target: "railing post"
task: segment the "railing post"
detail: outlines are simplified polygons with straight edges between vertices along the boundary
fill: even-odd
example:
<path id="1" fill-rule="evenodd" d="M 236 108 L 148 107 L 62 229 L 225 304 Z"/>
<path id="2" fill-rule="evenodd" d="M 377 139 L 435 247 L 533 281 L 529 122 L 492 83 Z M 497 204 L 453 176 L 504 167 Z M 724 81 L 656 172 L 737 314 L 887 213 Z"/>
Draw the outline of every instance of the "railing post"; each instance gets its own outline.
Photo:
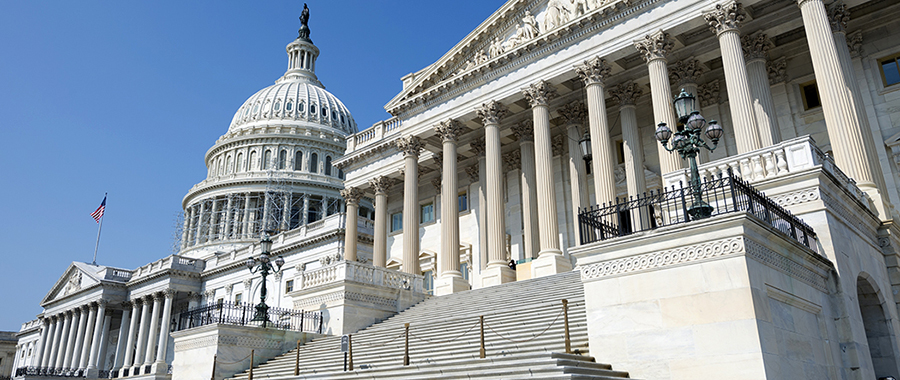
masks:
<path id="1" fill-rule="evenodd" d="M 214 361 L 213 359 L 212 367 L 211 380 L 215 380 L 215 372 L 216 366 L 217 354 L 214 354 Z"/>
<path id="2" fill-rule="evenodd" d="M 294 376 L 298 376 L 299 374 L 300 349 L 301 343 L 298 339 L 297 343 L 296 352 L 295 366 L 294 371 Z"/>
<path id="3" fill-rule="evenodd" d="M 480 317 L 479 315 L 480 321 L 480 358 L 483 358 L 482 359 L 486 357 L 485 342 L 484 327 L 484 317 L 482 314 Z"/>
<path id="4" fill-rule="evenodd" d="M 410 361 L 409 354 L 409 323 L 405 323 L 405 345 L 403 363 L 404 366 L 408 366 Z"/>
<path id="5" fill-rule="evenodd" d="M 252 349 L 251 352 L 250 359 L 251 359 L 250 363 L 249 374 L 249 380 L 253 380 L 253 366 L 254 362 L 255 350 Z"/>
<path id="6" fill-rule="evenodd" d="M 690 220 L 686 204 L 685 193 L 685 188 L 683 187 L 683 183 L 680 183 L 680 188 L 681 200 L 684 218 L 684 222 L 689 222 Z"/>
<path id="7" fill-rule="evenodd" d="M 563 299 L 562 302 L 563 306 L 564 322 L 564 333 L 565 349 L 565 353 L 571 353 L 571 346 L 569 329 L 568 314 L 568 303 L 567 299 Z"/>
<path id="8" fill-rule="evenodd" d="M 303 332 L 304 330 L 304 325 L 305 311 L 301 310 L 300 319 L 300 331 Z"/>
<path id="9" fill-rule="evenodd" d="M 348 340 L 349 360 L 349 370 L 353 371 L 353 361 L 352 340 L 352 334 L 348 334 Z"/>

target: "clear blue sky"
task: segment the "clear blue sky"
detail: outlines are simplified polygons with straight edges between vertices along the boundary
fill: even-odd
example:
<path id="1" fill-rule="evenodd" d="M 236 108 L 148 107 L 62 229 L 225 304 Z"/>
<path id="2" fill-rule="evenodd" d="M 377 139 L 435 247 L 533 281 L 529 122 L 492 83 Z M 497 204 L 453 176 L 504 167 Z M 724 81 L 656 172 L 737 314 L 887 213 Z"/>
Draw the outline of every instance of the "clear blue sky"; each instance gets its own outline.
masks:
<path id="1" fill-rule="evenodd" d="M 109 197 L 98 258 L 100 264 L 132 269 L 171 254 L 174 219 L 189 188 L 205 177 L 204 154 L 227 129 L 235 111 L 250 95 L 274 82 L 286 69 L 285 46 L 296 37 L 303 2 L 173 1 L 5 1 L 0 12 L 0 169 L 1 262 L 0 267 L 0 330 L 15 330 L 42 311 L 38 304 L 72 261 L 91 262 L 98 226 L 89 215 L 108 191 Z M 401 88 L 400 77 L 435 61 L 502 5 L 503 1 L 328 1 L 309 1 L 311 38 L 321 51 L 316 67 L 319 79 L 349 107 L 361 129 L 390 116 L 382 108 Z"/>

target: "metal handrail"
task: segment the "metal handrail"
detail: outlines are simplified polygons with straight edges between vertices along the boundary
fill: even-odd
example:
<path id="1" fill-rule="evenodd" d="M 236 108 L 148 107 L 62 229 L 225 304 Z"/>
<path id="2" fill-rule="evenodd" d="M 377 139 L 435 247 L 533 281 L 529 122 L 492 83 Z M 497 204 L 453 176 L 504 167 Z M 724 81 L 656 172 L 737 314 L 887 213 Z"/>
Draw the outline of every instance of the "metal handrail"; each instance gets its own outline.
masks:
<path id="1" fill-rule="evenodd" d="M 223 302 L 191 309 L 180 313 L 176 331 L 179 331 L 211 324 L 249 325 L 255 314 L 256 310 L 251 303 L 239 303 Z M 315 311 L 308 311 L 270 307 L 267 313 L 270 322 L 266 325 L 277 329 L 321 333 L 323 329 L 321 312 Z"/>

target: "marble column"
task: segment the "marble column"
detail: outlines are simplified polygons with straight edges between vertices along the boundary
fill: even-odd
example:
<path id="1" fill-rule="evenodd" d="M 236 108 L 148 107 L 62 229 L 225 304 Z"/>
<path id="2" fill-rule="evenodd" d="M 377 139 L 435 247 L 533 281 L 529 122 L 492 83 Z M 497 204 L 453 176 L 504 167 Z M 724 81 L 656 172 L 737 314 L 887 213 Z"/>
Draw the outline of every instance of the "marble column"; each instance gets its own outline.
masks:
<path id="1" fill-rule="evenodd" d="M 218 224 L 220 221 L 218 217 L 219 203 L 220 203 L 217 199 L 213 198 L 211 204 L 209 223 L 207 238 L 207 242 L 211 242 L 216 240 L 216 232 Z"/>
<path id="2" fill-rule="evenodd" d="M 359 200 L 363 197 L 363 192 L 357 188 L 351 187 L 340 191 L 346 203 L 346 220 L 345 231 L 344 260 L 349 261 L 357 261 L 358 226 Z"/>
<path id="3" fill-rule="evenodd" d="M 51 341 L 49 359 L 46 366 L 52 368 L 58 368 L 56 364 L 56 360 L 59 354 L 58 353 L 60 346 L 61 336 L 64 322 L 62 314 L 53 317 L 54 323 L 52 339 Z"/>
<path id="4" fill-rule="evenodd" d="M 241 230 L 241 236 L 244 238 L 248 238 L 252 237 L 252 230 L 250 225 L 251 209 L 251 196 L 249 192 L 244 195 L 244 205 L 243 220 Z"/>
<path id="5" fill-rule="evenodd" d="M 387 250 L 387 243 L 388 226 L 390 222 L 388 219 L 388 191 L 392 182 L 390 178 L 384 176 L 380 176 L 370 180 L 370 185 L 374 188 L 375 198 L 374 244 L 373 247 L 373 265 L 382 268 L 386 266 Z"/>
<path id="6" fill-rule="evenodd" d="M 554 174 L 553 169 L 553 155 L 548 104 L 549 100 L 557 95 L 555 86 L 542 80 L 522 90 L 524 96 L 531 106 L 534 127 L 538 221 L 540 240 L 540 249 L 538 258 L 532 262 L 531 272 L 533 278 L 559 273 L 571 270 L 572 266 L 568 257 L 564 257 L 560 249 Z M 595 137 L 602 138 L 599 133 Z M 595 173 L 595 177 L 603 174 Z"/>
<path id="7" fill-rule="evenodd" d="M 879 159 L 879 154 L 862 98 L 864 94 L 860 89 L 859 83 L 854 72 L 854 64 L 851 55 L 846 30 L 847 23 L 849 19 L 849 11 L 843 2 L 836 2 L 831 4 L 829 11 L 829 18 L 842 73 L 847 85 L 847 95 L 852 104 L 862 133 L 861 137 L 866 147 L 865 155 L 868 157 L 872 178 L 878 191 L 877 195 L 872 191 L 867 191 L 873 199 L 881 198 L 881 202 L 876 202 L 876 206 L 881 214 L 882 220 L 891 220 L 891 206 L 882 169 Z M 861 34 L 856 34 L 860 40 L 856 44 L 861 45 Z M 862 50 L 860 45 L 857 50 Z"/>
<path id="8" fill-rule="evenodd" d="M 481 119 L 485 132 L 485 151 L 486 209 L 487 229 L 486 233 L 488 261 L 487 266 L 482 276 L 482 286 L 489 286 L 515 281 L 515 274 L 507 265 L 506 259 L 505 204 L 503 194 L 503 186 L 504 176 L 502 168 L 501 144 L 499 126 L 500 120 L 509 113 L 507 107 L 498 101 L 491 101 L 482 105 L 476 109 L 477 117 Z"/>
<path id="9" fill-rule="evenodd" d="M 88 364 L 94 328 L 95 326 L 97 309 L 98 305 L 93 303 L 87 307 L 89 307 L 89 312 L 86 324 L 84 339 L 81 349 L 81 353 L 79 357 L 79 369 L 85 369 Z"/>
<path id="10" fill-rule="evenodd" d="M 87 367 L 86 368 L 87 371 L 97 370 L 98 357 L 101 345 L 106 343 L 101 338 L 102 338 L 105 319 L 105 311 L 108 302 L 105 300 L 100 300 L 98 303 L 98 307 L 96 319 L 94 326 L 93 336 L 90 351 L 90 355 Z"/>
<path id="11" fill-rule="evenodd" d="M 226 213 L 224 225 L 224 232 L 221 240 L 230 239 L 232 229 L 233 221 L 234 194 L 229 194 L 227 197 L 226 209 Z"/>
<path id="12" fill-rule="evenodd" d="M 129 327 L 131 320 L 131 310 L 132 304 L 128 301 L 122 303 L 122 307 L 123 307 L 116 348 L 113 370 L 116 371 L 123 367 L 126 345 L 129 340 Z"/>
<path id="13" fill-rule="evenodd" d="M 206 202 L 201 200 L 199 211 L 197 215 L 197 218 L 194 236 L 194 245 L 200 244 L 201 240 L 202 232 L 204 215 L 206 215 Z"/>
<path id="14" fill-rule="evenodd" d="M 611 69 L 605 59 L 594 57 L 575 67 L 575 71 L 584 83 L 586 91 L 590 133 L 595 198 L 595 202 L 600 205 L 609 205 L 613 203 L 616 195 L 614 171 L 616 163 L 613 153 L 612 143 L 610 138 L 604 91 L 604 79 L 608 77 Z"/>
<path id="15" fill-rule="evenodd" d="M 74 347 L 72 355 L 71 368 L 79 368 L 80 360 L 85 337 L 84 338 L 88 317 L 88 311 L 85 306 L 78 307 L 79 318 Z"/>
<path id="16" fill-rule="evenodd" d="M 513 135 L 519 143 L 520 151 L 522 206 L 524 258 L 529 259 L 537 258 L 540 245 L 540 238 L 538 230 L 537 198 L 536 175 L 534 141 L 534 128 L 531 120 L 524 120 L 512 126 Z"/>
<path id="17" fill-rule="evenodd" d="M 100 346 L 96 365 L 99 370 L 103 370 L 106 366 L 106 356 L 108 348 L 108 342 L 112 317 L 111 315 L 105 315 L 102 331 L 99 342 L 100 342 Z"/>
<path id="18" fill-rule="evenodd" d="M 672 93 L 669 81 L 666 56 L 674 46 L 667 33 L 660 30 L 634 42 L 635 48 L 639 51 L 647 63 L 649 72 L 654 119 L 656 123 L 665 123 L 671 127 L 678 125 L 674 113 Z M 664 174 L 682 169 L 684 165 L 679 156 L 669 152 L 660 144 L 656 144 L 660 167 L 660 174 Z"/>
<path id="19" fill-rule="evenodd" d="M 40 348 L 36 350 L 35 361 L 38 367 L 46 367 L 46 362 L 49 354 L 45 353 L 51 345 L 49 343 L 50 336 L 52 336 L 51 331 L 51 318 L 47 317 L 42 317 L 42 325 L 40 343 Z"/>
<path id="20" fill-rule="evenodd" d="M 850 177 L 854 179 L 862 190 L 870 194 L 877 193 L 871 162 L 868 157 L 875 152 L 867 152 L 867 145 L 864 141 L 865 134 L 860 125 L 848 90 L 849 86 L 841 68 L 839 56 L 830 28 L 830 23 L 822 0 L 798 0 L 812 60 L 814 72 L 820 96 L 828 134 L 831 142 L 836 164 Z"/>
<path id="21" fill-rule="evenodd" d="M 742 50 L 739 27 L 746 16 L 740 2 L 731 2 L 726 5 L 719 4 L 714 11 L 703 14 L 712 32 L 716 34 L 718 39 L 722 58 L 730 109 L 738 154 L 754 151 L 762 148 L 759 130 L 757 126 L 750 89 L 750 85 Z"/>
<path id="22" fill-rule="evenodd" d="M 145 296 L 141 301 L 142 306 L 140 315 L 141 315 L 135 354 L 133 358 L 132 365 L 133 366 L 132 373 L 139 370 L 147 350 L 148 335 L 150 324 L 150 307 L 152 300 L 152 296 Z"/>
<path id="23" fill-rule="evenodd" d="M 441 251 L 439 252 L 440 274 L 435 284 L 435 295 L 441 295 L 454 293 L 470 289 L 460 270 L 459 204 L 458 197 L 458 186 L 457 150 L 458 138 L 462 131 L 462 126 L 458 120 L 449 119 L 441 122 L 434 127 L 436 134 L 442 138 L 442 147 L 441 206 Z"/>
<path id="24" fill-rule="evenodd" d="M 622 130 L 626 183 L 629 198 L 637 198 L 645 194 L 646 189 L 641 138 L 637 122 L 635 101 L 643 92 L 638 85 L 633 82 L 624 82 L 609 91 L 612 99 L 618 102 Z M 650 228 L 649 210 L 646 208 L 634 209 L 631 215 L 632 230 L 635 231 Z"/>
<path id="25" fill-rule="evenodd" d="M 752 100 L 753 109 L 756 119 L 761 145 L 767 147 L 779 143 L 781 138 L 774 101 L 771 92 L 767 67 L 767 54 L 769 49 L 774 46 L 766 34 L 759 33 L 754 35 L 746 35 L 741 38 Z"/>
<path id="26" fill-rule="evenodd" d="M 59 368 L 66 368 L 65 364 L 66 350 L 68 345 L 67 342 L 69 340 L 72 321 L 72 313 L 69 311 L 65 311 L 62 315 L 63 320 L 60 338 L 57 344 L 59 347 L 58 352 L 55 356 L 55 362 L 54 367 Z"/>
<path id="27" fill-rule="evenodd" d="M 156 353 L 155 358 L 155 368 L 154 372 L 158 374 L 165 374 L 167 370 L 166 357 L 167 346 L 169 338 L 171 323 L 171 311 L 173 301 L 176 295 L 176 291 L 172 289 L 166 289 L 163 293 L 165 299 L 162 310 L 161 324 L 159 329 L 159 333 Z"/>
<path id="28" fill-rule="evenodd" d="M 164 296 L 160 293 L 154 293 L 152 297 L 154 301 L 150 319 L 150 323 L 147 335 L 147 341 L 143 365 L 149 365 L 154 361 L 155 355 L 156 340 L 158 339 L 159 323 L 160 311 Z"/>
<path id="29" fill-rule="evenodd" d="M 68 332 L 67 345 L 64 358 L 63 364 L 63 368 L 72 368 L 74 354 L 75 348 L 75 343 L 77 339 L 77 331 L 79 320 L 80 314 L 77 309 L 69 312 L 71 321 L 70 326 Z"/>
<path id="30" fill-rule="evenodd" d="M 280 226 L 281 230 L 286 231 L 290 229 L 290 218 L 292 202 L 292 193 L 286 192 L 283 195 L 283 207 Z"/>
<path id="31" fill-rule="evenodd" d="M 261 231 L 263 232 L 276 228 L 271 224 L 272 215 L 271 206 L 272 200 L 270 191 L 264 192 L 263 206 L 263 210 L 261 222 Z"/>
<path id="32" fill-rule="evenodd" d="M 136 298 L 131 301 L 131 317 L 129 323 L 129 327 L 127 331 L 127 338 L 123 358 L 121 365 L 122 371 L 120 371 L 120 377 L 123 377 L 124 369 L 134 365 L 134 350 L 136 343 L 136 336 L 139 325 L 139 321 L 142 303 L 140 298 Z"/>
<path id="33" fill-rule="evenodd" d="M 579 225 L 578 214 L 581 209 L 590 206 L 589 192 L 586 181 L 585 161 L 583 155 L 579 142 L 583 138 L 580 129 L 587 112 L 583 103 L 579 102 L 574 102 L 565 105 L 559 109 L 559 113 L 566 119 L 566 128 L 568 148 L 568 164 L 570 175 L 570 187 L 572 203 L 572 225 L 575 231 L 576 236 L 575 245 L 580 245 L 580 239 L 577 238 Z"/>
<path id="34" fill-rule="evenodd" d="M 479 210 L 478 214 L 479 226 L 479 240 L 481 260 L 479 266 L 480 269 L 486 269 L 488 260 L 488 232 L 487 185 L 487 166 L 485 141 L 482 137 L 481 139 L 475 139 L 470 145 L 478 160 L 477 166 L 476 164 L 466 170 L 474 171 L 474 175 L 478 177 L 478 190 Z"/>
<path id="35" fill-rule="evenodd" d="M 419 218 L 418 195 L 418 156 L 424 146 L 424 142 L 416 136 L 403 136 L 396 141 L 396 146 L 404 155 L 405 164 L 404 168 L 403 221 L 403 245 L 402 272 L 420 275 L 421 273 L 418 256 L 419 252 Z"/>

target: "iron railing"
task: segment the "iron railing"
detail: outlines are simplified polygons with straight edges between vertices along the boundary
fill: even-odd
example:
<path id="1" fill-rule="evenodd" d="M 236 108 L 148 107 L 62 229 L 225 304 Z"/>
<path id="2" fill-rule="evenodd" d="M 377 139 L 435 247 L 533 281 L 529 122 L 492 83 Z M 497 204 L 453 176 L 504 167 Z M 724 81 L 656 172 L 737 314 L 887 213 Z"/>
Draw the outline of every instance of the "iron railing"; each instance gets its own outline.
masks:
<path id="1" fill-rule="evenodd" d="M 617 198 L 615 204 L 581 209 L 579 213 L 579 231 L 582 244 L 590 243 L 629 235 L 634 233 L 691 221 L 689 210 L 693 203 L 694 195 L 690 187 L 674 187 L 649 193 L 637 198 L 621 199 Z M 729 213 L 746 212 L 754 216 L 817 253 L 816 235 L 811 227 L 740 178 L 732 175 L 730 169 L 727 174 L 707 180 L 701 184 L 702 200 L 713 207 L 712 216 Z"/>
<path id="2" fill-rule="evenodd" d="M 180 314 L 177 331 L 212 324 L 250 325 L 256 312 L 254 305 L 247 303 L 237 303 L 223 302 L 184 311 Z M 322 312 L 269 307 L 267 327 L 279 329 L 319 333 L 323 330 Z"/>
<path id="3" fill-rule="evenodd" d="M 84 370 L 80 369 L 49 367 L 27 366 L 29 367 L 18 367 L 15 372 L 15 377 L 25 376 L 48 377 L 84 377 Z M 4 379 L 0 377 L 0 380 Z"/>

